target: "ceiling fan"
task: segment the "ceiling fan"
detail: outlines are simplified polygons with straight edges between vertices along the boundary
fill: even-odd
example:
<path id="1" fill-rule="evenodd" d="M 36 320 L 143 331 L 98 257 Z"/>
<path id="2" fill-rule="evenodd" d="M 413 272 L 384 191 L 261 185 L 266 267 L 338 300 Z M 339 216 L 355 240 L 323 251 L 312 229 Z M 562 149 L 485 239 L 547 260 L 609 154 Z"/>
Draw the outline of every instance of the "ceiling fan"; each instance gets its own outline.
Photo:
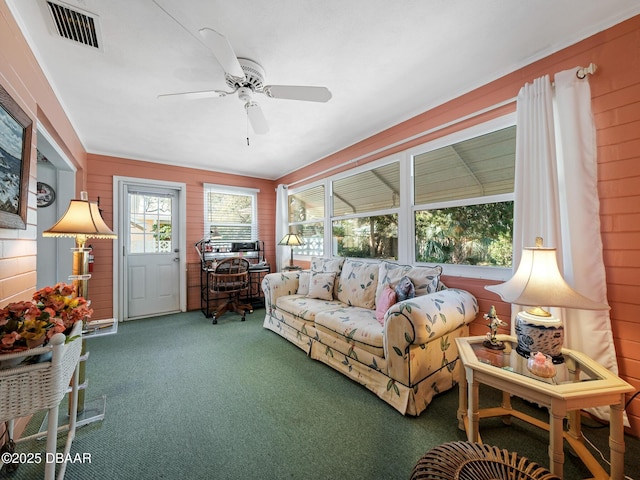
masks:
<path id="1" fill-rule="evenodd" d="M 237 93 L 239 98 L 244 104 L 248 119 L 253 129 L 256 134 L 265 134 L 270 130 L 265 117 L 258 103 L 253 100 L 254 94 L 263 94 L 270 98 L 322 102 L 328 102 L 333 95 L 326 87 L 314 86 L 280 85 L 264 85 L 265 72 L 261 65 L 251 60 L 244 58 L 238 58 L 227 38 L 213 29 L 203 27 L 199 32 L 201 40 L 213 53 L 225 72 L 225 81 L 231 91 L 219 90 L 211 90 L 158 95 L 161 99 L 178 97 L 197 98 L 223 97 Z"/>

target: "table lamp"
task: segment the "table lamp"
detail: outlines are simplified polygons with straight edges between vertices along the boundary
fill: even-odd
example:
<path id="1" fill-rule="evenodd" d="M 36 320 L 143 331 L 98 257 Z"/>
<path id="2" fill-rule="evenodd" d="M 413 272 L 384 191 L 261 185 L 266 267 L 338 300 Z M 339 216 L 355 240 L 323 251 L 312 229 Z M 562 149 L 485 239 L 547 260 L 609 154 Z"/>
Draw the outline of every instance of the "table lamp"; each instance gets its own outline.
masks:
<path id="1" fill-rule="evenodd" d="M 70 237 L 75 238 L 75 248 L 72 249 L 73 255 L 72 274 L 69 278 L 76 288 L 76 294 L 88 300 L 88 281 L 91 277 L 88 266 L 90 248 L 86 248 L 86 242 L 88 238 L 95 238 L 114 239 L 118 237 L 104 222 L 97 203 L 88 201 L 88 192 L 82 191 L 80 199 L 71 200 L 68 209 L 55 225 L 42 233 L 43 237 Z M 84 409 L 84 388 L 79 392 L 78 405 L 78 412 L 81 413 Z M 84 382 L 84 361 L 80 369 L 80 383 Z M 85 348 L 83 339 L 83 354 Z"/>
<path id="2" fill-rule="evenodd" d="M 515 320 L 515 329 L 517 340 L 516 352 L 526 358 L 539 351 L 551 357 L 554 363 L 564 362 L 561 351 L 564 338 L 564 328 L 562 320 L 554 316 L 542 307 L 559 307 L 589 310 L 607 310 L 610 306 L 589 299 L 572 289 L 563 278 L 558 268 L 555 248 L 542 247 L 542 237 L 536 237 L 536 247 L 525 247 L 518 267 L 513 277 L 505 283 L 484 288 L 499 295 L 504 301 L 533 308 L 518 313 Z"/>
<path id="3" fill-rule="evenodd" d="M 304 245 L 304 242 L 298 234 L 288 233 L 281 239 L 278 245 L 283 245 L 291 247 L 291 256 L 289 265 L 290 269 L 294 267 L 293 258 L 293 247 L 300 246 Z"/>

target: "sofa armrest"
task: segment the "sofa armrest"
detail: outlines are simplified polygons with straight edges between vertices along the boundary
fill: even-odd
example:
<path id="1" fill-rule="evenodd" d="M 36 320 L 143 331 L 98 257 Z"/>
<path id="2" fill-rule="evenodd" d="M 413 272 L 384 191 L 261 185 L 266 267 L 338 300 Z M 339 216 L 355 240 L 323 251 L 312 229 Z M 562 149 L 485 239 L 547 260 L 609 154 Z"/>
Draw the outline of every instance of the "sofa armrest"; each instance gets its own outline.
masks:
<path id="1" fill-rule="evenodd" d="M 389 308 L 385 315 L 384 340 L 384 353 L 388 363 L 389 375 L 393 378 L 406 384 L 410 384 L 418 379 L 410 379 L 410 365 L 418 359 L 412 358 L 417 354 L 418 350 L 411 352 L 415 347 L 424 351 L 428 348 L 428 344 L 468 324 L 474 320 L 478 311 L 477 299 L 467 291 L 453 288 L 399 302 Z"/>
<path id="2" fill-rule="evenodd" d="M 271 313 L 275 308 L 276 301 L 281 296 L 296 294 L 299 283 L 300 271 L 289 271 L 287 272 L 271 273 L 264 276 L 261 285 L 265 299 L 265 308 L 267 309 L 267 313 Z"/>

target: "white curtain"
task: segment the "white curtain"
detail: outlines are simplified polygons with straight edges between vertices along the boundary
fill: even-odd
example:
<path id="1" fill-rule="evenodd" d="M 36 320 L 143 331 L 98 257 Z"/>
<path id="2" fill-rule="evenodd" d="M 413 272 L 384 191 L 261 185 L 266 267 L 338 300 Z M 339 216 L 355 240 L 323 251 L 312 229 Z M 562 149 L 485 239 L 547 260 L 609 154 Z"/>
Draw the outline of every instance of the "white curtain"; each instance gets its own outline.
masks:
<path id="1" fill-rule="evenodd" d="M 555 89 L 547 75 L 522 88 L 517 99 L 517 132 L 514 229 L 514 268 L 518 265 L 522 247 L 533 246 L 535 236 L 543 236 L 545 246 L 557 247 L 559 266 L 566 280 L 576 291 L 596 301 L 607 303 L 606 281 L 600 232 L 599 201 L 597 189 L 597 167 L 595 129 L 591 112 L 591 97 L 588 77 L 579 80 L 576 75 L 577 68 L 555 74 Z M 591 311 L 567 309 L 558 312 L 565 323 L 565 345 L 572 349 L 582 351 L 616 374 L 618 370 L 608 311 Z M 608 407 L 591 410 L 601 418 L 608 418 Z"/>
<path id="2" fill-rule="evenodd" d="M 513 261 L 514 269 L 519 264 L 522 248 L 534 246 L 536 237 L 541 236 L 544 240 L 544 246 L 558 248 L 558 260 L 562 257 L 560 249 L 561 239 L 557 166 L 553 114 L 553 89 L 548 75 L 535 80 L 532 84 L 526 84 L 520 91 L 517 98 L 517 126 L 515 172 L 515 185 L 514 236 Z"/>
<path id="3" fill-rule="evenodd" d="M 580 79 L 576 77 L 577 68 L 555 74 L 556 121 L 558 141 L 559 177 L 562 186 L 560 201 L 561 207 L 563 246 L 563 267 L 565 279 L 575 290 L 596 301 L 607 303 L 607 290 L 600 229 L 599 199 L 597 191 L 597 164 L 595 128 L 591 111 L 591 96 L 588 78 Z M 569 309 L 564 312 L 565 330 L 565 342 L 569 348 L 584 352 L 614 373 L 619 373 L 610 321 L 609 311 L 590 311 Z M 608 408 L 598 408 L 593 412 L 603 418 L 608 418 Z"/>
<path id="4" fill-rule="evenodd" d="M 290 247 L 281 246 L 277 243 L 288 233 L 288 190 L 286 185 L 281 184 L 277 186 L 276 195 L 276 212 L 275 233 L 276 237 L 275 241 L 276 245 L 276 271 L 281 271 L 287 263 L 286 251 L 284 251 Z"/>

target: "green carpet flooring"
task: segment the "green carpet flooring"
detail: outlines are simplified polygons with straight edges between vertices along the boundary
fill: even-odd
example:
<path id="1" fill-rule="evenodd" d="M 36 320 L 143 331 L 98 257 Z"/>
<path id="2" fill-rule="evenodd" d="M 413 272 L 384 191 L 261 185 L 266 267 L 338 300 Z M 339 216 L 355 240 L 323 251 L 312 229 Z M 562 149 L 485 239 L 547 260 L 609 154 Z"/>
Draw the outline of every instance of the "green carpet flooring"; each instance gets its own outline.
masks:
<path id="1" fill-rule="evenodd" d="M 302 351 L 274 333 L 262 328 L 264 310 L 257 310 L 242 323 L 236 314 L 225 314 L 215 326 L 198 311 L 123 323 L 116 335 L 86 340 L 90 356 L 87 365 L 87 399 L 107 395 L 105 420 L 79 428 L 71 453 L 90 454 L 91 462 L 69 464 L 65 478 L 74 480 L 229 479 L 328 479 L 343 480 L 408 479 L 414 464 L 427 450 L 443 442 L 466 439 L 457 426 L 458 388 L 439 395 L 419 418 L 404 417 L 373 394 L 327 366 L 308 358 Z M 509 427 L 496 418 L 481 421 L 481 432 L 484 442 L 508 449 L 548 466 L 547 433 L 517 420 Z M 626 474 L 635 476 L 640 470 L 640 440 L 627 436 Z M 593 424 L 584 428 L 586 436 L 608 456 L 608 429 Z M 21 465 L 15 473 L 1 472 L 0 478 L 42 479 L 43 465 Z M 581 462 L 566 449 L 565 478 L 571 480 L 589 476 Z M 481 389 L 482 404 L 499 404 L 499 392 L 486 388 Z M 514 405 L 544 419 L 547 412 L 514 399 Z M 19 445 L 19 451 L 45 451 L 43 440 Z M 37 429 L 43 417 L 39 413 L 28 427 Z M 66 436 L 61 434 L 58 447 L 60 452 Z"/>

